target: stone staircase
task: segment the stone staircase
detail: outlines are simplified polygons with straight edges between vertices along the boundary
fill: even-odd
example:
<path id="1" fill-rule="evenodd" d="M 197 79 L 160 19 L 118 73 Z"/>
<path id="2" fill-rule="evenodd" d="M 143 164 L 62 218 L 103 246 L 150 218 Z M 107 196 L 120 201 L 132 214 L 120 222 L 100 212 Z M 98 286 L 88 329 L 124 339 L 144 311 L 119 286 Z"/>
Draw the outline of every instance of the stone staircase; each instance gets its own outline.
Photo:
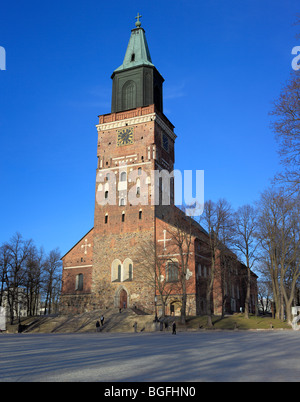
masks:
<path id="1" fill-rule="evenodd" d="M 146 314 L 142 310 L 127 308 L 129 309 L 123 309 L 120 313 L 118 308 L 111 308 L 104 310 L 96 310 L 91 312 L 87 312 L 79 315 L 59 315 L 47 316 L 29 317 L 25 319 L 22 319 L 22 332 L 27 333 L 79 333 L 96 332 L 96 321 L 100 319 L 102 313 L 104 316 L 104 324 L 101 328 L 101 332 L 134 332 L 133 324 L 137 321 L 137 330 L 140 331 L 142 330 L 148 332 L 157 330 L 153 321 L 155 316 Z M 13 333 L 18 332 L 18 325 L 11 326 L 8 326 L 8 332 Z"/>

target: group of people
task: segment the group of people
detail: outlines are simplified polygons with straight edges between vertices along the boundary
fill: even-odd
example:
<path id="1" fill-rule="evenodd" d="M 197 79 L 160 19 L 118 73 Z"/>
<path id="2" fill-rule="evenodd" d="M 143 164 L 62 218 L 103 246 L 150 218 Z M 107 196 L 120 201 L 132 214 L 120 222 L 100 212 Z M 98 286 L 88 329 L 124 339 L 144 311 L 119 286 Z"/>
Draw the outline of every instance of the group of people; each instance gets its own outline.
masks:
<path id="1" fill-rule="evenodd" d="M 104 325 L 104 318 L 103 313 L 100 318 L 100 322 L 99 320 L 97 320 L 96 325 L 96 332 L 101 332 L 101 327 L 105 326 Z M 176 334 L 176 323 L 174 320 L 172 323 L 172 334 Z M 133 326 L 134 330 L 134 332 L 137 332 L 137 322 L 135 322 Z M 165 328 L 168 329 L 168 323 L 166 320 L 165 324 Z M 163 330 L 162 327 L 162 321 L 160 321 L 161 323 L 161 330 Z"/>
<path id="2" fill-rule="evenodd" d="M 96 332 L 100 332 L 101 330 L 101 325 L 103 328 L 104 324 L 104 317 L 105 316 L 101 315 L 100 319 L 100 323 L 99 320 L 97 320 L 96 325 Z"/>
<path id="3" fill-rule="evenodd" d="M 172 323 L 172 334 L 175 334 L 176 336 L 176 324 L 175 319 Z M 134 330 L 134 332 L 137 332 L 137 322 L 135 322 L 133 326 Z M 165 329 L 168 330 L 168 323 L 169 322 L 165 321 Z M 161 326 L 160 327 L 161 332 L 163 329 L 163 323 L 164 322 L 160 321 Z"/>

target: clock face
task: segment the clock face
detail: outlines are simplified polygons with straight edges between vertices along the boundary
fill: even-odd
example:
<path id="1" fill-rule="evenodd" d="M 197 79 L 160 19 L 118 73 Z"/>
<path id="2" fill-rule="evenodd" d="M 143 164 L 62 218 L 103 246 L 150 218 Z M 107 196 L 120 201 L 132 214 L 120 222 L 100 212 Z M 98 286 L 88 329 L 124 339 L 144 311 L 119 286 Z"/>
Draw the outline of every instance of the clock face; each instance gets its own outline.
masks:
<path id="1" fill-rule="evenodd" d="M 169 150 L 169 143 L 168 138 L 166 134 L 163 134 L 162 139 L 162 144 L 164 149 L 168 152 Z"/>
<path id="2" fill-rule="evenodd" d="M 121 146 L 133 144 L 134 140 L 133 139 L 133 127 L 129 128 L 125 128 L 117 131 L 117 146 Z"/>

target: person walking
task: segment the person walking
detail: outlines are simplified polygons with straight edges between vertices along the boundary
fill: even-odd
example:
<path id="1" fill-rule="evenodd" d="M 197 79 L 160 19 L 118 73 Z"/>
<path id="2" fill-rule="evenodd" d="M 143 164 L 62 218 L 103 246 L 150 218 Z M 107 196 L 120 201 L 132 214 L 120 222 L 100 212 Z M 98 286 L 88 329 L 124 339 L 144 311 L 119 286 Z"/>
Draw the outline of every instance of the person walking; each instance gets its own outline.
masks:
<path id="1" fill-rule="evenodd" d="M 104 317 L 102 314 L 100 318 L 101 322 L 102 327 L 104 324 Z"/>
<path id="2" fill-rule="evenodd" d="M 133 326 L 134 328 L 134 332 L 137 333 L 137 322 L 135 322 Z"/>
<path id="3" fill-rule="evenodd" d="M 176 323 L 177 322 L 173 321 L 172 326 L 172 334 L 176 334 Z"/>
<path id="4" fill-rule="evenodd" d="M 100 323 L 97 319 L 96 326 L 96 332 L 100 332 Z"/>

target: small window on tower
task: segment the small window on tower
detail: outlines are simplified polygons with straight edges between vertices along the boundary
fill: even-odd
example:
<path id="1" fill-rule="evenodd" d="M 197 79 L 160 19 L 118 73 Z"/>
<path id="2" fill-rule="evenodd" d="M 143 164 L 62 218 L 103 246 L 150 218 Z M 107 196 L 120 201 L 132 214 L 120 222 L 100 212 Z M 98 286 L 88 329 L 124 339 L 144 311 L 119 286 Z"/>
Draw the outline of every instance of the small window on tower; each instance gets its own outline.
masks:
<path id="1" fill-rule="evenodd" d="M 135 61 L 135 53 L 132 53 L 131 58 L 131 62 Z"/>
<path id="2" fill-rule="evenodd" d="M 142 211 L 140 209 L 139 214 L 139 218 L 141 221 L 142 217 Z"/>
<path id="3" fill-rule="evenodd" d="M 105 224 L 109 223 L 108 222 L 108 215 L 105 215 Z"/>
<path id="4" fill-rule="evenodd" d="M 122 172 L 120 176 L 120 181 L 126 181 L 126 172 Z"/>
<path id="5" fill-rule="evenodd" d="M 122 222 L 125 222 L 125 213 L 122 213 Z"/>

